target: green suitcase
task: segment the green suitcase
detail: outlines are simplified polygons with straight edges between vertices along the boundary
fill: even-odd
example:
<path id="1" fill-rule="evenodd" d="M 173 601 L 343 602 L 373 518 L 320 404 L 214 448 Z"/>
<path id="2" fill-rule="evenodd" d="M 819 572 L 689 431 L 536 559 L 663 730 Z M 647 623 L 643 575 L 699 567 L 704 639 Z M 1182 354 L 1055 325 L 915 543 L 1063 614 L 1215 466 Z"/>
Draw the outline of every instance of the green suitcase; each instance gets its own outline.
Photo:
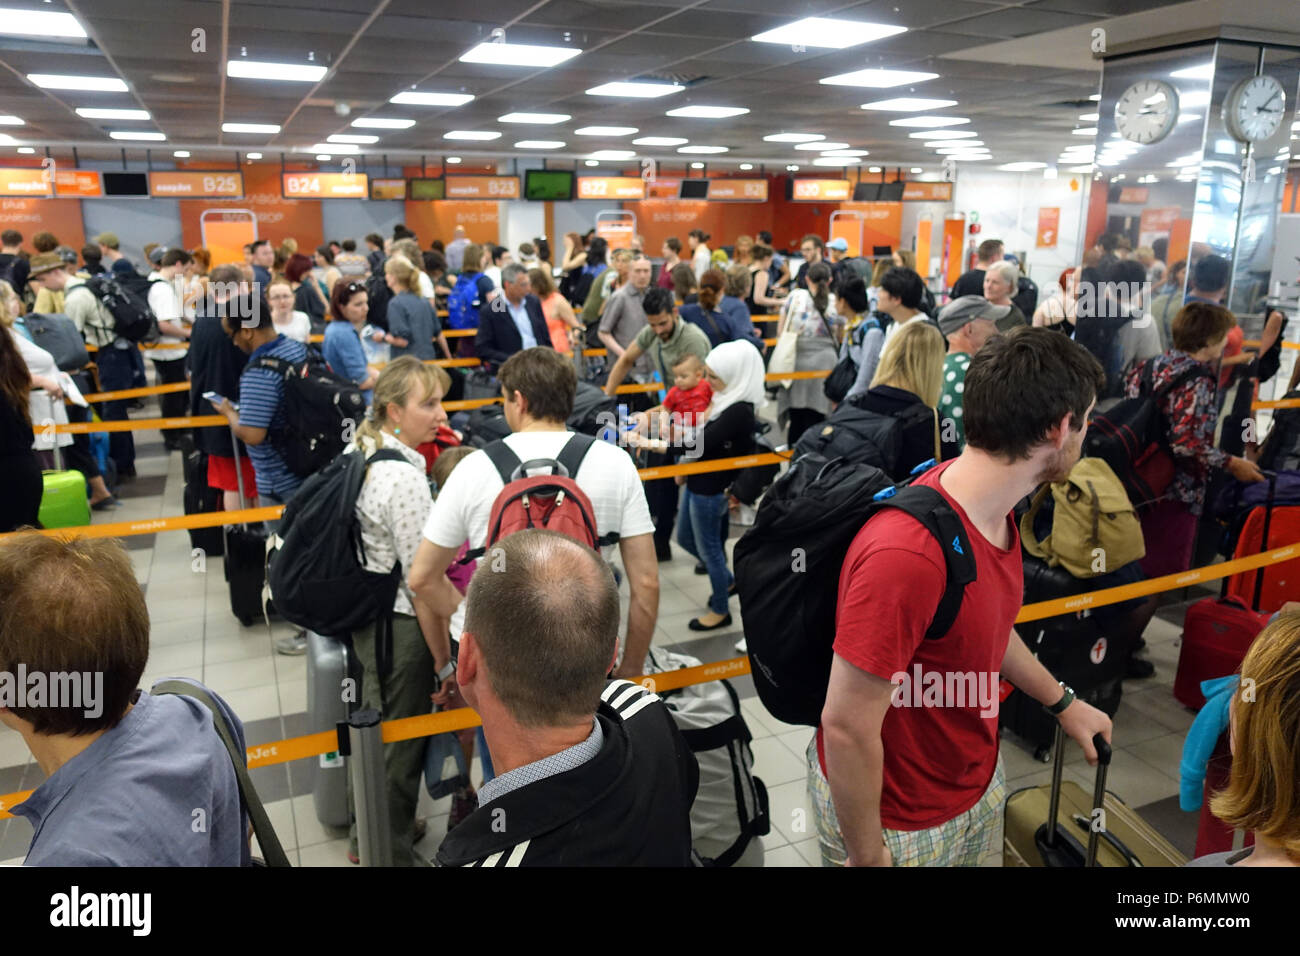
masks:
<path id="1" fill-rule="evenodd" d="M 1073 781 L 1062 781 L 1064 741 L 1059 725 L 1056 732 L 1053 785 L 1024 788 L 1011 794 L 1005 804 L 1003 866 L 1008 867 L 1178 867 L 1187 862 L 1185 856 L 1115 795 L 1105 791 L 1105 779 L 1110 756 L 1108 747 L 1098 747 L 1100 756 L 1094 794 L 1089 794 Z"/>
<path id="2" fill-rule="evenodd" d="M 91 524 L 91 514 L 85 477 L 80 471 L 61 471 L 61 456 L 56 445 L 54 453 L 55 470 L 42 471 L 43 491 L 38 516 L 41 526 L 46 529 L 82 526 Z"/>

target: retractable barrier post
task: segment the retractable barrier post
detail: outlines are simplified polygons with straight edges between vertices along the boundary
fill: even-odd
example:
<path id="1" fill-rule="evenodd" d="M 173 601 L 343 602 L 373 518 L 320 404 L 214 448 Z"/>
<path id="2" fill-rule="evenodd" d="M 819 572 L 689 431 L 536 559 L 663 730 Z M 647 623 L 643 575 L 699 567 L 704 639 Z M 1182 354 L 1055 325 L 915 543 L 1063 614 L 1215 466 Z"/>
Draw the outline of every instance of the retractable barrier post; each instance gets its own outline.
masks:
<path id="1" fill-rule="evenodd" d="M 380 711 L 371 708 L 355 711 L 347 721 L 350 752 L 348 759 L 353 787 L 360 861 L 362 866 L 383 867 L 392 866 L 391 833 L 387 798 Z"/>

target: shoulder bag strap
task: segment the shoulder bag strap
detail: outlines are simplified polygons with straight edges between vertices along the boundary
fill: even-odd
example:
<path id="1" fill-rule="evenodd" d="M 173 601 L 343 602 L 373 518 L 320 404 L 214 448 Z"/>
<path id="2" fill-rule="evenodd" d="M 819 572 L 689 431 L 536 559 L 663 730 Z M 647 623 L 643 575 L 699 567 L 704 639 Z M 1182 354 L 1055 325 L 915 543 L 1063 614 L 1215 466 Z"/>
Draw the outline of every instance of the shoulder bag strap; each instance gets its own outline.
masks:
<path id="1" fill-rule="evenodd" d="M 192 684 L 180 681 L 164 681 L 154 685 L 152 692 L 155 696 L 168 695 L 184 696 L 198 701 L 212 713 L 214 727 L 226 748 L 231 759 L 240 794 L 267 864 L 271 867 L 287 867 L 291 865 L 270 822 L 269 818 L 250 779 L 246 763 L 246 754 L 239 748 L 223 711 L 206 691 Z"/>
<path id="2" fill-rule="evenodd" d="M 580 433 L 574 433 L 559 454 L 557 460 L 566 470 L 570 479 L 576 483 L 577 472 L 590 449 L 594 446 L 597 440 L 594 436 Z M 605 535 L 597 537 L 597 548 L 617 543 L 621 538 L 618 532 L 610 532 Z M 596 517 L 592 515 L 593 522 Z"/>

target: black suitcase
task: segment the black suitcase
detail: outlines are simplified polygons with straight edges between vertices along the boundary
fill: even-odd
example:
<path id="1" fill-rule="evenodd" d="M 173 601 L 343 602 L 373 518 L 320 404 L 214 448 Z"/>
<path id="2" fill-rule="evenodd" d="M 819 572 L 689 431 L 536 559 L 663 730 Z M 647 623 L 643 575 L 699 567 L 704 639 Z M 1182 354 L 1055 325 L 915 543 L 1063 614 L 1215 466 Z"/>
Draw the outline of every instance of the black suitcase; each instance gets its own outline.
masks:
<path id="1" fill-rule="evenodd" d="M 472 410 L 469 414 L 465 443 L 477 448 L 482 448 L 489 444 L 510 434 L 511 430 L 505 418 L 503 406 L 498 404 L 484 406 Z"/>
<path id="2" fill-rule="evenodd" d="M 1016 624 L 1016 631 L 1032 652 L 1056 678 L 1074 689 L 1077 697 L 1113 716 L 1121 702 L 1123 681 L 1137 636 L 1132 611 L 1136 601 L 1101 609 Z M 1063 567 L 1051 568 L 1035 557 L 1024 555 L 1025 605 L 1114 586 L 1140 578 L 1140 569 L 1131 565 L 1105 576 L 1086 580 L 1074 578 Z M 1034 746 L 1034 758 L 1047 762 L 1058 722 L 1037 701 L 1015 689 L 1001 704 L 999 713 L 1000 725 Z"/>
<path id="3" fill-rule="evenodd" d="M 232 612 L 245 627 L 251 626 L 266 613 L 263 598 L 265 578 L 267 532 L 262 524 L 227 525 L 224 529 L 224 569 L 229 588 Z M 237 441 L 233 443 L 237 480 L 241 501 L 246 500 Z"/>
<path id="4" fill-rule="evenodd" d="M 181 445 L 184 477 L 183 500 L 183 512 L 187 515 L 222 511 L 222 493 L 220 489 L 210 487 L 207 482 L 208 455 L 194 446 L 191 436 L 182 436 Z M 208 557 L 224 555 L 224 535 L 221 526 L 188 530 L 191 547 L 203 550 Z"/>

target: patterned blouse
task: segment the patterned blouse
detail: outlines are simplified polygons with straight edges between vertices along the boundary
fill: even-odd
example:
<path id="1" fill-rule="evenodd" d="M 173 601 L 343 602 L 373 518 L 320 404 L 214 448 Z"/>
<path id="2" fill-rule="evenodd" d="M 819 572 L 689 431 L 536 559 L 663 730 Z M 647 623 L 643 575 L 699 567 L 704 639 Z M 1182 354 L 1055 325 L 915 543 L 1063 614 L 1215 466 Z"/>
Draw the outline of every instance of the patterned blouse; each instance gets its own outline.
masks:
<path id="1" fill-rule="evenodd" d="M 1213 446 L 1218 416 L 1217 384 L 1212 365 L 1198 362 L 1185 352 L 1171 349 L 1151 359 L 1153 388 L 1158 389 L 1193 366 L 1201 365 L 1204 374 L 1193 375 L 1168 393 L 1161 403 L 1161 412 L 1170 424 L 1169 438 L 1171 451 L 1175 459 L 1175 477 L 1166 495 L 1187 505 L 1192 515 L 1201 515 L 1207 486 L 1213 470 L 1226 468 L 1229 455 Z M 1143 362 L 1129 372 L 1126 382 L 1126 398 L 1140 397 Z"/>
<path id="2" fill-rule="evenodd" d="M 402 582 L 393 607 L 396 613 L 415 616 L 407 582 L 424 525 L 432 508 L 432 497 L 425 472 L 426 464 L 419 452 L 408 447 L 395 437 L 385 432 L 382 436 L 384 448 L 398 450 L 410 464 L 396 461 L 377 461 L 369 467 L 356 507 L 361 527 L 361 536 L 366 558 L 366 570 L 383 573 L 390 570 L 396 560 L 402 564 Z M 369 439 L 362 439 L 367 455 L 377 450 Z"/>

